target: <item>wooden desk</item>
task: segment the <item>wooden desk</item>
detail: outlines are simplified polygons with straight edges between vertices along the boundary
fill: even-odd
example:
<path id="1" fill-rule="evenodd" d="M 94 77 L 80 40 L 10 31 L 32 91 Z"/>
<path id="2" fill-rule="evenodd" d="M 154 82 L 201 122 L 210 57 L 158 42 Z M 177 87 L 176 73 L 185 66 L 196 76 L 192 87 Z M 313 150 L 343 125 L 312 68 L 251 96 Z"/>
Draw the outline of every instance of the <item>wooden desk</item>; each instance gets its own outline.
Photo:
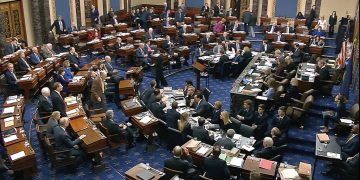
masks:
<path id="1" fill-rule="evenodd" d="M 288 44 L 285 42 L 273 42 L 274 48 L 277 49 L 284 49 L 284 47 Z"/>
<path id="2" fill-rule="evenodd" d="M 102 40 L 104 46 L 110 46 L 115 44 L 116 42 L 116 37 L 114 36 L 106 36 L 108 37 L 103 37 Z"/>
<path id="3" fill-rule="evenodd" d="M 118 86 L 119 94 L 127 96 L 135 96 L 135 89 L 133 83 L 132 84 L 131 80 L 127 79 L 128 80 L 123 80 L 119 82 L 119 88 Z"/>
<path id="4" fill-rule="evenodd" d="M 246 33 L 243 31 L 234 31 L 232 34 L 233 39 L 235 40 L 239 39 L 244 40 L 246 39 Z"/>
<path id="5" fill-rule="evenodd" d="M 188 33 L 190 34 L 185 34 L 183 35 L 184 39 L 184 44 L 187 45 L 191 45 L 196 44 L 199 38 L 197 34 L 193 33 Z"/>
<path id="6" fill-rule="evenodd" d="M 265 17 L 260 17 L 260 24 L 263 25 L 265 23 L 270 23 L 271 22 L 271 18 Z"/>
<path id="7" fill-rule="evenodd" d="M 212 51 L 213 49 L 217 44 L 215 43 L 210 43 L 208 44 L 204 44 L 204 48 L 207 50 L 208 50 Z"/>
<path id="8" fill-rule="evenodd" d="M 122 40 L 126 40 L 127 38 L 131 37 L 131 34 L 129 33 L 118 33 L 117 32 L 116 37 L 120 37 Z"/>
<path id="9" fill-rule="evenodd" d="M 184 47 L 180 47 L 173 50 L 177 53 L 178 53 L 178 56 L 181 57 L 189 58 L 190 53 L 190 49 L 186 46 L 182 46 Z"/>
<path id="10" fill-rule="evenodd" d="M 190 17 L 184 17 L 184 23 L 188 25 L 190 25 L 193 21 L 194 20 Z"/>
<path id="11" fill-rule="evenodd" d="M 309 53 L 312 54 L 322 55 L 323 51 L 323 47 L 315 46 L 311 46 L 313 45 L 309 46 Z"/>
<path id="12" fill-rule="evenodd" d="M 296 78 L 298 81 L 298 90 L 301 94 L 302 93 L 309 90 L 313 88 L 315 80 L 315 74 L 314 74 L 316 66 L 315 64 L 307 63 L 301 63 L 298 68 L 297 71 Z M 308 76 L 310 77 L 306 80 L 302 78 L 304 76 Z M 311 74 L 311 76 L 308 75 Z"/>
<path id="13" fill-rule="evenodd" d="M 160 19 L 158 20 L 150 20 L 149 23 L 150 27 L 154 28 L 155 29 L 159 29 L 161 26 L 161 20 Z"/>
<path id="14" fill-rule="evenodd" d="M 127 79 L 131 79 L 131 78 L 136 82 L 142 82 L 143 78 L 143 68 L 141 67 L 130 67 L 126 72 L 126 77 Z"/>
<path id="15" fill-rule="evenodd" d="M 226 22 L 231 23 L 235 22 L 237 19 L 237 17 L 235 16 L 229 16 L 226 18 Z"/>
<path id="16" fill-rule="evenodd" d="M 280 174 L 281 171 L 288 169 L 296 169 L 294 170 L 298 171 L 298 166 L 288 165 L 283 164 L 285 163 L 280 163 L 278 170 L 277 177 L 278 178 L 281 180 L 286 180 L 282 178 Z M 299 175 L 300 179 L 298 180 L 312 180 L 312 172 L 310 172 L 310 176 L 304 177 L 303 177 Z"/>
<path id="17" fill-rule="evenodd" d="M 200 28 L 201 33 L 204 33 L 208 31 L 209 27 L 209 25 L 201 24 L 196 25 L 197 28 Z"/>
<path id="18" fill-rule="evenodd" d="M 176 33 L 176 27 L 174 26 L 166 26 L 168 27 L 163 27 L 163 30 L 164 34 L 171 36 L 175 35 Z"/>
<path id="19" fill-rule="evenodd" d="M 70 34 L 66 34 L 68 35 L 60 35 L 58 38 L 58 43 L 63 46 L 68 45 L 72 45 L 74 42 L 74 37 L 75 39 L 74 35 Z M 79 37 L 75 37 L 78 38 L 79 40 Z"/>
<path id="20" fill-rule="evenodd" d="M 272 161 L 272 166 L 270 170 L 267 170 L 259 167 L 259 165 L 261 160 L 262 159 L 249 156 L 248 156 L 245 161 L 242 168 L 245 179 L 248 179 L 251 172 L 254 171 L 258 171 L 261 175 L 262 179 L 274 179 L 276 170 L 277 162 Z"/>
<path id="21" fill-rule="evenodd" d="M 113 30 L 114 31 L 115 31 L 115 27 L 111 25 L 107 25 L 100 28 L 100 30 L 102 35 L 107 34 L 111 34 Z"/>
<path id="22" fill-rule="evenodd" d="M 129 99 L 128 99 L 120 102 L 120 106 L 122 110 L 126 117 L 130 117 L 140 113 L 144 110 L 143 109 L 142 105 L 141 105 L 138 97 L 134 97 Z"/>
<path id="23" fill-rule="evenodd" d="M 86 44 L 86 48 L 91 51 L 98 51 L 103 49 L 103 45 L 102 41 L 98 40 L 100 41 L 88 43 Z"/>
<path id="24" fill-rule="evenodd" d="M 122 48 L 116 50 L 116 54 L 120 56 L 125 57 L 131 56 L 133 55 L 135 50 L 133 45 L 129 46 L 127 46 L 121 47 Z"/>
<path id="25" fill-rule="evenodd" d="M 79 39 L 81 42 L 88 41 L 88 37 L 87 32 L 86 30 L 84 30 L 80 31 L 72 32 L 73 35 L 74 33 L 74 35 L 79 37 Z"/>
<path id="26" fill-rule="evenodd" d="M 266 35 L 265 35 L 267 40 L 272 41 L 273 41 L 273 40 L 276 35 L 276 33 L 266 33 Z"/>
<path id="27" fill-rule="evenodd" d="M 295 38 L 295 34 L 293 33 L 288 33 L 290 34 L 284 33 L 283 34 L 285 37 L 285 41 L 293 41 Z"/>
<path id="28" fill-rule="evenodd" d="M 9 130 L 14 128 L 21 127 L 23 126 L 22 117 L 23 116 L 14 115 L 16 116 L 5 117 L 7 118 L 1 118 L 0 121 L 1 128 L 1 132 Z M 5 124 L 5 119 L 10 118 L 12 117 L 15 119 L 11 120 L 9 119 Z"/>
<path id="29" fill-rule="evenodd" d="M 135 30 L 130 32 L 134 39 L 142 40 L 145 34 L 145 31 L 143 30 Z"/>
<path id="30" fill-rule="evenodd" d="M 155 176 L 152 180 L 156 180 L 161 179 L 164 175 L 165 174 L 158 170 L 156 170 L 150 167 L 145 168 L 143 168 L 147 166 L 143 163 L 140 163 L 125 172 L 125 179 L 128 180 L 141 180 L 141 178 L 137 177 L 137 174 L 145 170 L 146 171 L 147 171 Z"/>
<path id="31" fill-rule="evenodd" d="M 297 34 L 297 40 L 303 43 L 308 44 L 309 44 L 311 36 L 309 35 Z"/>
<path id="32" fill-rule="evenodd" d="M 31 146 L 27 145 L 26 147 L 25 142 L 27 142 L 28 141 L 22 141 L 5 147 L 7 151 L 7 155 L 8 154 L 11 166 L 11 169 L 15 171 L 23 171 L 28 169 L 32 169 L 32 171 L 35 171 L 36 167 L 36 162 L 35 153 Z M 25 154 L 25 156 L 18 159 L 14 160 L 11 159 L 11 155 L 21 152 L 22 150 Z M 25 174 L 24 177 L 26 177 Z"/>
<path id="33" fill-rule="evenodd" d="M 159 48 L 162 48 L 162 44 L 166 41 L 164 38 L 158 38 L 154 39 L 150 39 L 150 43 L 151 45 L 155 45 Z"/>
<path id="34" fill-rule="evenodd" d="M 54 69 L 54 63 L 51 61 L 43 61 L 41 62 L 34 67 L 37 68 L 41 68 L 45 69 L 47 74 L 51 73 Z M 55 58 L 55 61 L 57 61 L 61 58 Z"/>
<path id="35" fill-rule="evenodd" d="M 114 27 L 117 33 L 118 32 L 127 32 L 128 25 L 125 23 L 120 23 L 114 26 Z"/>
<path id="36" fill-rule="evenodd" d="M 80 136 L 82 135 L 86 135 L 86 136 L 83 140 L 82 138 L 83 143 L 81 145 L 82 148 L 85 149 L 87 153 L 96 153 L 102 151 L 106 148 L 106 137 L 97 129 L 92 128 L 94 127 L 91 127 L 87 128 L 76 133 Z"/>
<path id="37" fill-rule="evenodd" d="M 206 17 L 202 16 L 195 16 L 195 21 L 198 21 L 202 24 L 207 24 L 207 21 Z"/>
<path id="38" fill-rule="evenodd" d="M 71 93 L 78 94 L 84 92 L 85 89 L 87 84 L 86 85 L 87 81 L 87 77 L 89 76 L 88 71 L 80 71 L 73 77 L 82 76 L 82 78 L 78 81 L 74 81 L 74 80 L 69 83 L 68 86 L 68 92 Z"/>
<path id="39" fill-rule="evenodd" d="M 22 127 L 17 127 L 16 129 L 16 133 L 12 136 L 16 136 L 17 138 L 17 139 L 10 141 L 5 142 L 6 138 L 4 135 L 3 133 L 2 135 L 3 143 L 5 147 L 10 146 L 10 145 L 18 143 L 26 140 L 26 133 L 25 135 L 24 131 Z"/>
<path id="40" fill-rule="evenodd" d="M 277 18 L 277 25 L 280 25 L 285 24 L 289 21 L 285 18 Z"/>
<path id="41" fill-rule="evenodd" d="M 200 167 L 203 165 L 203 162 L 205 158 L 210 156 L 212 152 L 213 149 L 212 146 L 204 143 L 200 143 L 197 147 L 193 148 L 189 148 L 187 147 L 190 143 L 194 141 L 195 140 L 191 139 L 180 147 L 185 148 L 187 148 L 189 152 L 190 155 L 192 156 L 194 164 Z M 197 150 L 202 147 L 210 148 L 209 149 L 204 155 L 203 155 L 196 153 Z"/>
<path id="42" fill-rule="evenodd" d="M 306 21 L 305 19 L 304 19 L 295 19 L 294 24 L 294 26 L 299 26 L 297 25 L 304 26 Z"/>
<path id="43" fill-rule="evenodd" d="M 4 107 L 15 106 L 19 106 L 17 105 L 23 106 L 25 102 L 24 101 L 24 97 L 22 96 L 17 96 L 16 98 L 12 99 L 11 100 L 8 96 L 7 98 L 2 106 Z M 14 99 L 14 103 L 13 101 Z M 15 101 L 16 99 L 16 103 Z"/>
<path id="44" fill-rule="evenodd" d="M 24 90 L 24 96 L 26 100 L 29 100 L 30 98 L 30 91 L 34 89 L 35 89 L 35 88 L 38 84 L 38 77 L 36 75 L 32 75 L 32 77 L 27 79 L 22 80 L 20 79 L 17 80 L 17 84 L 19 88 Z"/>
<path id="45" fill-rule="evenodd" d="M 157 129 L 160 123 L 158 119 L 152 115 L 150 111 L 146 111 L 148 112 L 143 112 L 139 114 L 132 116 L 131 117 L 131 122 L 138 128 L 141 133 L 148 136 L 147 143 L 147 147 L 146 145 L 145 150 L 146 152 L 153 143 L 153 134 Z M 151 120 L 146 124 L 145 125 L 142 121 L 141 123 L 141 118 L 145 116 L 150 116 L 151 118 Z"/>

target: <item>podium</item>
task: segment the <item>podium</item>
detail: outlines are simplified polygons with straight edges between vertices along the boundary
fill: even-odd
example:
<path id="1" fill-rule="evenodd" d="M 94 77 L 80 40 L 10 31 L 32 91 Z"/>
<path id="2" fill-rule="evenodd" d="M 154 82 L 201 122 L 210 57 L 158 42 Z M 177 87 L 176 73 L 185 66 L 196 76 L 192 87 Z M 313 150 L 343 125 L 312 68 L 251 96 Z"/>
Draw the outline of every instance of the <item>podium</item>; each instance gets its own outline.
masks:
<path id="1" fill-rule="evenodd" d="M 204 71 L 207 68 L 204 65 L 198 62 L 196 62 L 191 66 L 193 67 L 196 74 L 196 89 L 199 90 L 200 90 L 200 73 Z"/>

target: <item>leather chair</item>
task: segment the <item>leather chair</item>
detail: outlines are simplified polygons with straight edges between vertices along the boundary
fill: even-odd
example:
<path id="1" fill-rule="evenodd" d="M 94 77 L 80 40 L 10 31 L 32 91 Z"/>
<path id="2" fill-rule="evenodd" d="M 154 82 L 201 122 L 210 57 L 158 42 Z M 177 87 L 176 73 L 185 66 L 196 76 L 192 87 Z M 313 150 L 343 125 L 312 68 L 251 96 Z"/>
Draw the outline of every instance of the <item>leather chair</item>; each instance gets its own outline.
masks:
<path id="1" fill-rule="evenodd" d="M 209 101 L 209 97 L 211 93 L 211 92 L 208 88 L 204 88 L 202 92 L 203 92 L 203 95 L 206 101 L 208 102 Z"/>
<path id="2" fill-rule="evenodd" d="M 62 167 L 70 166 L 75 165 L 75 157 L 70 155 L 71 149 L 63 150 L 55 150 L 54 146 L 47 137 L 43 140 L 45 141 L 46 151 L 51 162 L 51 169 L 56 169 Z"/>
<path id="3" fill-rule="evenodd" d="M 354 124 L 356 124 L 358 123 L 359 113 L 359 104 L 355 104 L 349 109 L 348 114 L 348 116 L 346 117 L 342 117 L 340 118 L 350 119 L 354 121 Z M 348 124 L 342 123 L 335 123 L 335 128 L 336 134 L 344 134 L 349 132 L 352 127 Z"/>
<path id="4" fill-rule="evenodd" d="M 112 150 L 119 147 L 124 145 L 127 146 L 128 142 L 125 137 L 126 137 L 125 131 L 124 133 L 112 134 L 110 134 L 107 128 L 100 122 L 99 124 L 98 122 L 98 126 L 100 130 L 107 138 L 106 137 L 107 144 L 109 147 L 110 156 L 112 156 Z M 112 138 L 115 137 L 120 137 L 121 139 L 121 141 L 117 142 L 113 141 Z M 126 147 L 126 153 L 128 149 Z"/>
<path id="5" fill-rule="evenodd" d="M 0 94 L 3 94 L 4 95 L 4 99 L 9 96 L 14 95 L 15 95 L 15 93 L 11 91 L 11 85 L 9 84 L 7 84 L 6 79 L 4 74 L 1 74 L 0 77 Z"/>
<path id="6" fill-rule="evenodd" d="M 170 168 L 164 167 L 163 170 L 166 175 L 165 176 L 170 178 L 176 176 L 181 177 L 179 178 L 184 178 L 184 173 L 180 171 L 174 170 Z"/>
<path id="7" fill-rule="evenodd" d="M 176 146 L 180 146 L 184 144 L 183 142 L 184 142 L 182 133 L 178 130 L 173 128 L 168 127 L 167 140 L 167 146 L 169 150 L 171 150 Z"/>
<path id="8" fill-rule="evenodd" d="M 39 143 L 40 147 L 43 152 L 43 154 L 46 160 L 48 157 L 47 158 L 46 148 L 46 144 L 45 139 L 46 137 L 47 125 L 44 125 L 36 124 L 36 133 Z"/>
<path id="9" fill-rule="evenodd" d="M 331 95 L 332 89 L 334 85 L 339 85 L 342 80 L 344 72 L 344 69 L 338 68 L 340 69 L 335 69 L 335 73 L 332 75 L 330 80 L 321 80 L 319 83 L 319 90 L 321 94 L 326 95 Z"/>
<path id="10" fill-rule="evenodd" d="M 314 99 L 315 98 L 311 95 L 307 97 L 304 102 L 297 101 L 296 104 L 296 105 L 288 107 L 286 113 L 293 121 L 298 123 L 302 126 L 303 125 L 303 121 L 307 118 L 308 112 L 308 111 L 313 103 Z"/>
<path id="11" fill-rule="evenodd" d="M 291 71 L 287 73 L 286 74 L 285 72 L 286 76 L 278 76 L 274 74 L 272 74 L 272 77 L 276 79 L 274 80 L 281 81 L 285 79 L 288 79 L 290 81 L 294 76 L 295 78 L 296 72 L 296 70 L 293 70 Z"/>
<path id="12" fill-rule="evenodd" d="M 239 135 L 240 134 L 245 137 L 249 137 L 248 138 L 254 135 L 253 134 L 254 129 L 252 127 L 245 124 L 241 124 L 239 131 Z"/>

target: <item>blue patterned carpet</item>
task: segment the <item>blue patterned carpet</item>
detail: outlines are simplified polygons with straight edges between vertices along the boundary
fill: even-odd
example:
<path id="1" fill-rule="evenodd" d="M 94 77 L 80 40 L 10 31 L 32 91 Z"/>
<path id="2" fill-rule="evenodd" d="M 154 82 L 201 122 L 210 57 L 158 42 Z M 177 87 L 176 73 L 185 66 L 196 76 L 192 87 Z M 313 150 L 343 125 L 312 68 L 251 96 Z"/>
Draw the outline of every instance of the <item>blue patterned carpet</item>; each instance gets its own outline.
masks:
<path id="1" fill-rule="evenodd" d="M 145 141 L 139 137 L 137 141 L 137 146 L 133 148 L 126 154 L 123 149 L 117 149 L 113 152 L 113 156 L 109 157 L 107 152 L 103 160 L 106 167 L 105 171 L 95 172 L 92 171 L 90 160 L 86 160 L 78 169 L 77 173 L 70 173 L 67 169 L 51 170 L 49 161 L 45 159 L 42 155 L 37 138 L 34 125 L 30 127 L 31 113 L 35 110 L 37 102 L 37 98 L 32 102 L 26 105 L 25 109 L 24 124 L 27 134 L 31 133 L 31 144 L 37 153 L 36 153 L 38 173 L 32 178 L 37 180 L 54 179 L 119 179 L 125 179 L 124 174 L 128 169 L 141 162 L 148 163 L 153 167 L 162 171 L 163 165 L 163 160 L 171 156 L 171 153 L 164 147 L 160 147 L 154 151 L 144 153 Z M 293 126 L 289 132 L 290 136 L 288 145 L 289 149 L 284 155 L 284 159 L 288 164 L 297 165 L 300 161 L 310 163 L 314 167 L 315 135 L 319 130 L 319 126 L 322 125 L 321 110 L 334 108 L 332 97 L 316 97 L 315 104 L 311 109 L 311 113 L 305 124 L 305 129 L 300 129 Z M 209 102 L 213 103 L 217 100 L 223 101 L 223 110 L 229 110 L 230 102 L 230 90 L 235 79 L 231 78 L 226 78 L 222 80 L 210 78 L 210 90 L 212 91 Z M 174 88 L 183 88 L 185 80 L 192 79 L 195 83 L 195 76 L 193 70 L 185 70 L 174 75 L 167 77 L 168 85 Z M 325 161 L 318 161 L 314 180 L 334 179 L 330 177 L 323 177 L 320 172 L 325 168 Z M 126 120 L 122 112 L 118 109 L 114 103 L 109 103 L 107 108 L 111 108 L 116 112 L 115 117 L 118 122 L 123 122 Z M 146 88 L 153 77 L 151 71 L 145 73 L 144 80 L 139 90 L 142 90 Z M 253 42 L 253 49 L 257 51 L 261 42 Z M 335 40 L 327 40 L 325 44 L 333 46 Z M 263 34 L 256 34 L 255 40 L 259 40 L 263 38 Z M 339 87 L 334 87 L 333 94 L 339 93 Z M 326 55 L 334 56 L 333 51 L 326 51 Z M 355 103 L 354 100 L 350 100 L 348 107 Z M 125 71 L 120 71 L 120 75 L 124 76 Z M 200 86 L 205 87 L 205 82 L 202 82 Z"/>

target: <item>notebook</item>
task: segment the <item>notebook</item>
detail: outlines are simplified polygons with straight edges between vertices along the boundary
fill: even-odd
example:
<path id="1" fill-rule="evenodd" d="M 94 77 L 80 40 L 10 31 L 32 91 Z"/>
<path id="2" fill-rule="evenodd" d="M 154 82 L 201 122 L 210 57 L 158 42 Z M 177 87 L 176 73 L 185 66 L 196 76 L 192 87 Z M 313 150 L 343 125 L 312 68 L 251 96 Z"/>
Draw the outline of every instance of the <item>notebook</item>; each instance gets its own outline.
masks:
<path id="1" fill-rule="evenodd" d="M 143 180 L 149 180 L 155 177 L 153 174 L 146 170 L 142 170 L 144 171 L 139 172 L 136 176 Z"/>
<path id="2" fill-rule="evenodd" d="M 325 133 L 321 133 L 317 134 L 317 136 L 320 142 L 329 142 L 330 141 L 329 136 Z"/>
<path id="3" fill-rule="evenodd" d="M 272 166 L 272 161 L 267 160 L 265 159 L 261 159 L 261 160 L 259 164 L 259 168 L 261 168 L 267 170 L 271 170 Z"/>

